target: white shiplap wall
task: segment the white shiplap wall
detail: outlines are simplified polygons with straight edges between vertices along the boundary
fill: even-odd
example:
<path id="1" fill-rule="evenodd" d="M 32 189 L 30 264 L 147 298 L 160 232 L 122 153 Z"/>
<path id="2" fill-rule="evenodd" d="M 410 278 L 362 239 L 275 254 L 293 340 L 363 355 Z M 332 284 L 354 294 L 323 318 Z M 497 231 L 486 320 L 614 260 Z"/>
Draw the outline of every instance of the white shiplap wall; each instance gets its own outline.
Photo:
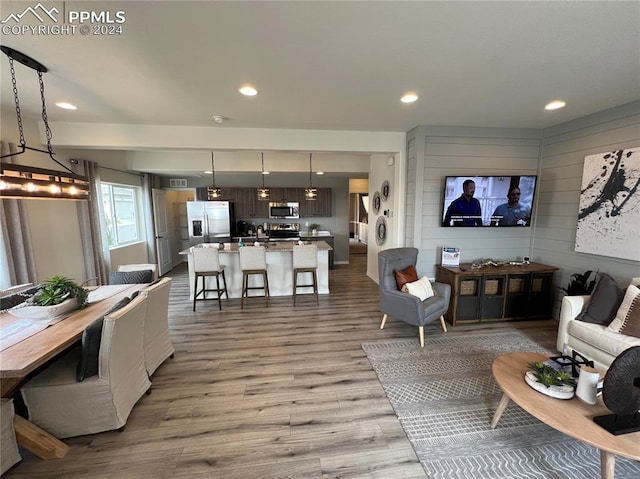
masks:
<path id="1" fill-rule="evenodd" d="M 434 279 L 436 272 L 436 265 L 440 263 L 441 246 L 458 246 L 461 250 L 462 263 L 484 258 L 492 258 L 500 260 L 511 260 L 528 255 L 534 260 L 543 261 L 531 254 L 531 246 L 536 224 L 529 228 L 446 228 L 441 226 L 444 181 L 446 176 L 536 175 L 539 161 L 541 130 L 517 129 L 434 127 L 420 127 L 411 131 L 411 139 L 422 143 L 423 147 L 417 146 L 416 176 L 416 198 L 419 198 L 414 226 L 419 233 L 419 246 L 418 272 Z M 409 173 L 407 177 L 407 182 L 413 175 Z"/>
<path id="2" fill-rule="evenodd" d="M 605 272 L 615 277 L 621 286 L 626 286 L 632 277 L 640 276 L 640 262 L 610 257 L 575 252 L 574 247 L 584 159 L 588 155 L 640 146 L 640 102 L 634 102 L 553 127 L 544 131 L 541 165 L 541 181 L 539 185 L 537 224 L 533 254 L 560 268 L 556 276 L 556 285 L 565 286 L 571 274 L 589 270 Z M 640 248 L 640 237 L 635 244 L 630 244 L 629 248 Z M 640 212 L 636 212 L 636 218 L 629 221 L 640 221 Z"/>

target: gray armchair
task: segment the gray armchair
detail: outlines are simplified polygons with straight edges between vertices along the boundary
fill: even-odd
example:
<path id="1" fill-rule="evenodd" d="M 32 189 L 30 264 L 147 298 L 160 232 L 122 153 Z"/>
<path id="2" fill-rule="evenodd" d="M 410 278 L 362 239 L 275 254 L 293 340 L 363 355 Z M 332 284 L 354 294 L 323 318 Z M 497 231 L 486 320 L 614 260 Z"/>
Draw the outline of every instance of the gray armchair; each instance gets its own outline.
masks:
<path id="1" fill-rule="evenodd" d="M 398 290 L 396 283 L 394 272 L 416 265 L 418 252 L 417 248 L 393 248 L 378 252 L 379 280 L 379 294 L 380 308 L 384 315 L 379 329 L 383 329 L 388 316 L 392 316 L 402 321 L 418 327 L 421 347 L 424 347 L 424 326 L 440 318 L 443 331 L 447 332 L 444 316 L 449 307 L 451 290 L 448 284 L 433 282 L 432 286 L 436 295 L 421 301 L 418 297 Z"/>

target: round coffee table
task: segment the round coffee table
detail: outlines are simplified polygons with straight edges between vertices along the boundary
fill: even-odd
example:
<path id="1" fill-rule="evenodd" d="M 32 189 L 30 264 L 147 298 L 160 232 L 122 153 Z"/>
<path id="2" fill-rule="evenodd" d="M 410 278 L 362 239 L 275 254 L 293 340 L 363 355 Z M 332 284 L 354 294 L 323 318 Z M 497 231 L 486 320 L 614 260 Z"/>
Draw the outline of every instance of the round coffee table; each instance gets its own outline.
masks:
<path id="1" fill-rule="evenodd" d="M 615 456 L 619 455 L 634 460 L 640 460 L 640 432 L 616 436 L 610 433 L 595 423 L 593 417 L 611 413 L 604 405 L 600 396 L 595 405 L 590 406 L 575 398 L 568 400 L 555 399 L 539 393 L 526 384 L 524 376 L 530 362 L 547 360 L 549 358 L 539 353 L 527 352 L 516 352 L 499 356 L 493 363 L 492 370 L 496 381 L 504 392 L 490 426 L 495 428 L 509 401 L 513 401 L 530 414 L 551 427 L 569 436 L 599 449 L 601 462 L 601 478 L 606 479 L 613 479 L 615 470 Z"/>

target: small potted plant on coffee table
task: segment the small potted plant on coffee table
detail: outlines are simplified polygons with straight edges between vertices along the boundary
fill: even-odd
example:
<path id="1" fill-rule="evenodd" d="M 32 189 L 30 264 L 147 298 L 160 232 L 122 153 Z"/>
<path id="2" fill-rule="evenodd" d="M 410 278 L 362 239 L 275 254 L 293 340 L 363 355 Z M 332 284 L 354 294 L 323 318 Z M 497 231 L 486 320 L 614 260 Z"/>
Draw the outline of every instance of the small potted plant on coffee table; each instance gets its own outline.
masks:
<path id="1" fill-rule="evenodd" d="M 560 371 L 542 362 L 533 362 L 528 365 L 529 368 L 525 374 L 525 381 L 535 390 L 551 397 L 562 399 L 570 399 L 574 396 L 575 390 L 575 382 L 570 373 L 566 372 Z"/>

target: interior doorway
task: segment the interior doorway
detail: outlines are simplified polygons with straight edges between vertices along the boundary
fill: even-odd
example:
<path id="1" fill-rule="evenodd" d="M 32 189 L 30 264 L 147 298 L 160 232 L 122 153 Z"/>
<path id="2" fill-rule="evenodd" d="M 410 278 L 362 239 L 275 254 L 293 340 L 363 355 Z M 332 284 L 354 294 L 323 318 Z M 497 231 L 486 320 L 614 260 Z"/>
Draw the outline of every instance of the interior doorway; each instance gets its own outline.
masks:
<path id="1" fill-rule="evenodd" d="M 349 255 L 354 255 L 367 254 L 368 234 L 368 193 L 350 193 L 349 216 Z"/>

